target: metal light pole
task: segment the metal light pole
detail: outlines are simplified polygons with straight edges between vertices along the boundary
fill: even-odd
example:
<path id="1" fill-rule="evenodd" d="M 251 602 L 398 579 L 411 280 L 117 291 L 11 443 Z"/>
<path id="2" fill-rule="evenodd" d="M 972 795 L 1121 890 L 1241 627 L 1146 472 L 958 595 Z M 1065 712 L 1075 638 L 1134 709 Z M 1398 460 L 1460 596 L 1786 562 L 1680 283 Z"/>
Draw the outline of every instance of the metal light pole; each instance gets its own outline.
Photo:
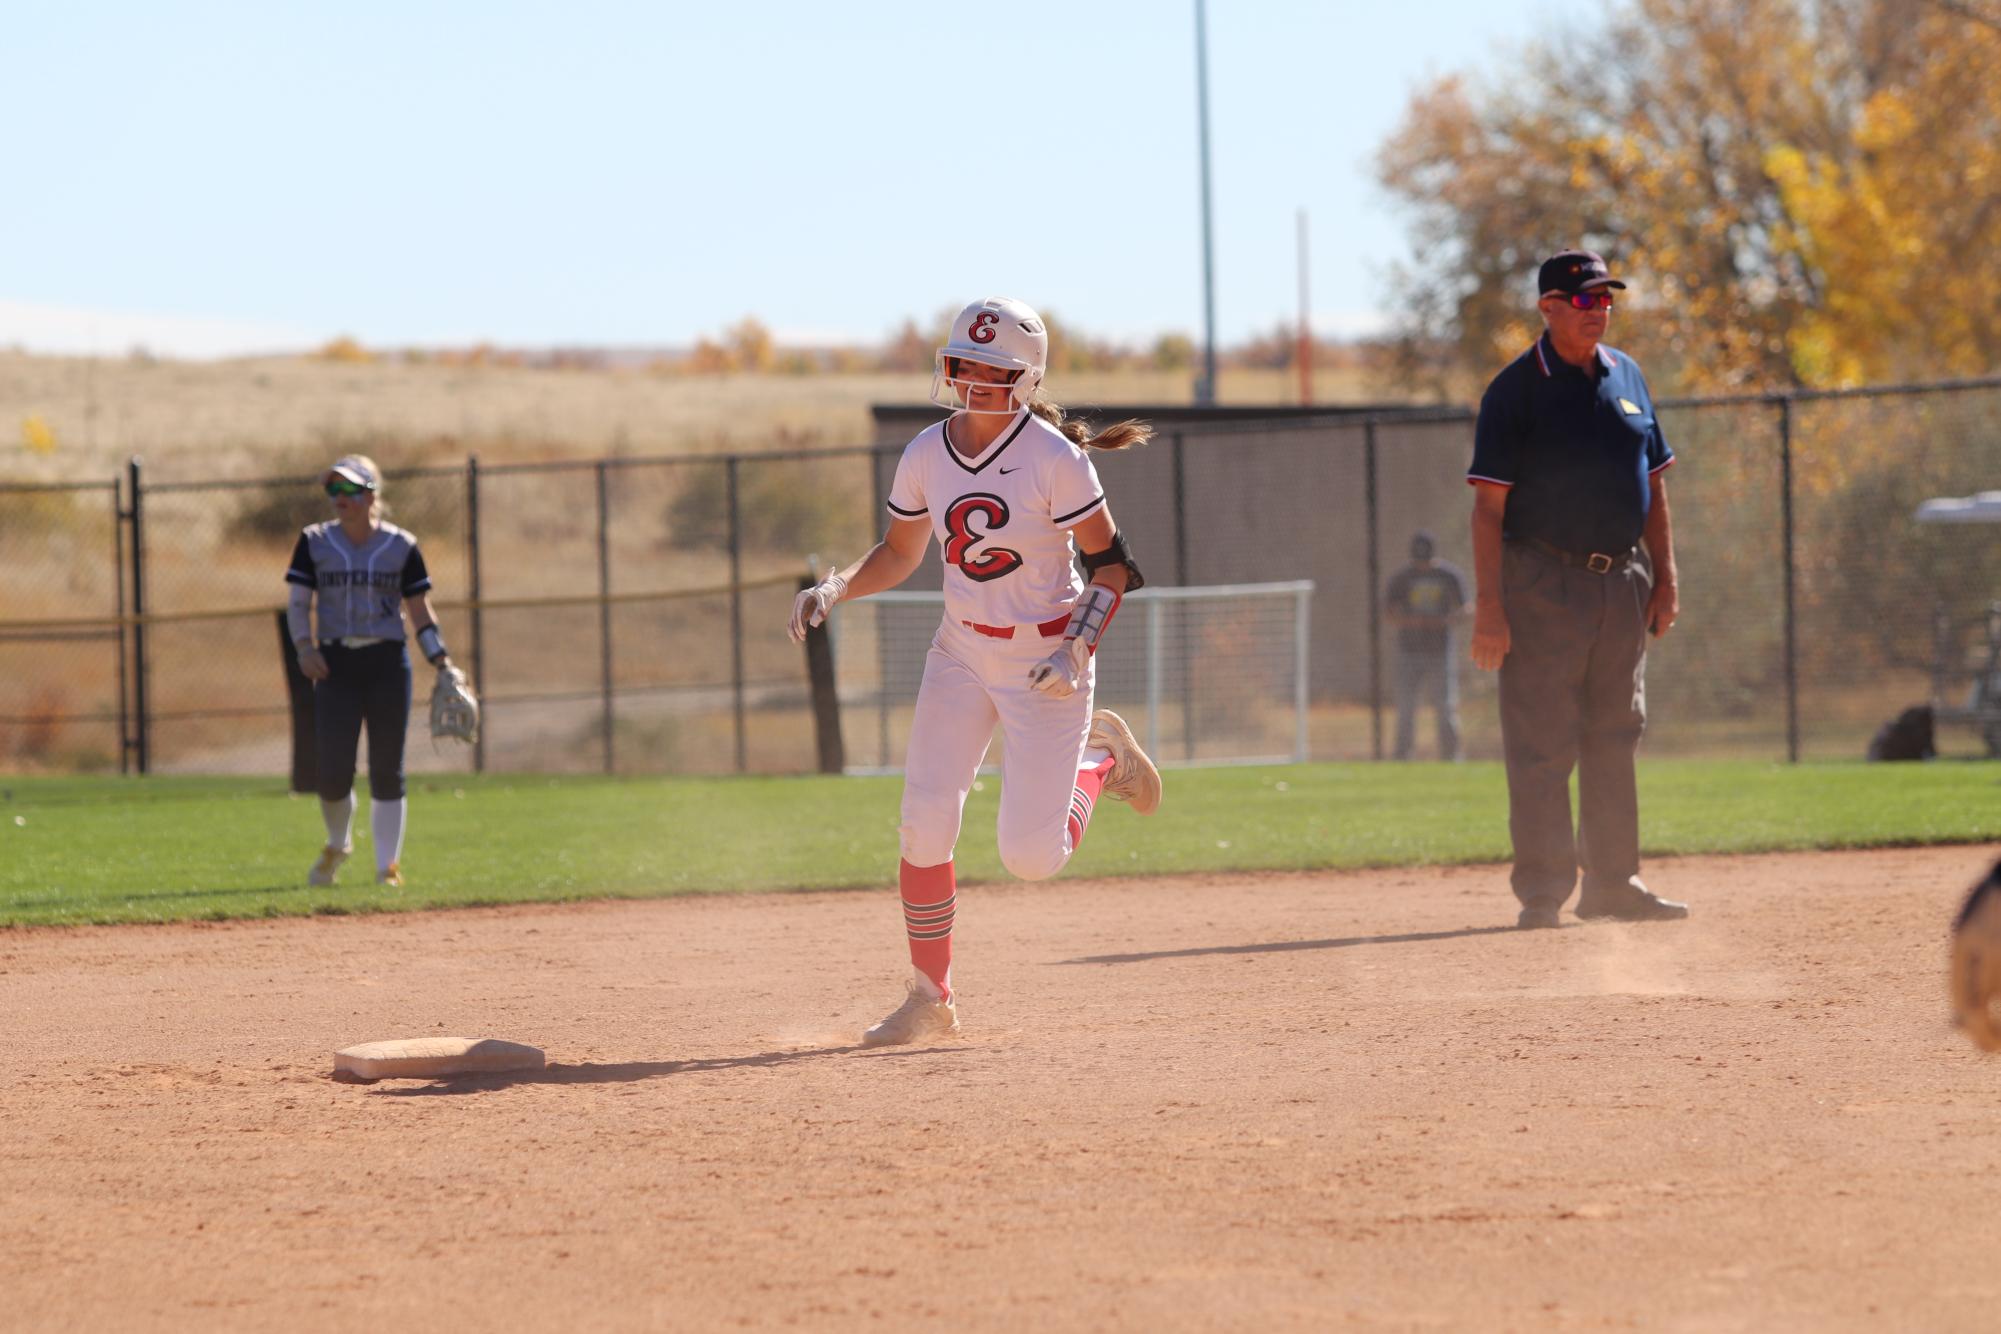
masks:
<path id="1" fill-rule="evenodd" d="M 1299 311 L 1297 341 L 1297 354 L 1300 388 L 1300 401 L 1303 406 L 1312 403 L 1312 339 L 1309 310 L 1307 216 L 1306 210 L 1302 207 L 1298 212 L 1297 240 L 1298 256 Z"/>
<path id="2" fill-rule="evenodd" d="M 1195 400 L 1198 406 L 1214 406 L 1216 399 L 1216 381 L 1215 318 L 1208 109 L 1206 66 L 1205 0 L 1195 0 L 1202 227 L 1203 240 L 1204 324 L 1204 371 L 1196 386 Z"/>

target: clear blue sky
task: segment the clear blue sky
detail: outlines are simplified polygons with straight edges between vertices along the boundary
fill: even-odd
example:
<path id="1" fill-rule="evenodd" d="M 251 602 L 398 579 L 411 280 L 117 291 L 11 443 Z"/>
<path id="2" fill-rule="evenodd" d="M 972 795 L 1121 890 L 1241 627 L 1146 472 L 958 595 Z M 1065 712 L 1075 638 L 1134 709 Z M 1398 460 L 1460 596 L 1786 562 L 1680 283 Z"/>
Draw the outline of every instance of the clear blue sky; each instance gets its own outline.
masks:
<path id="1" fill-rule="evenodd" d="M 54 350 L 120 351 L 141 338 L 160 351 L 197 356 L 353 334 L 367 343 L 684 344 L 753 313 L 786 337 L 877 340 L 901 321 L 985 294 L 1014 294 L 1091 331 L 1138 340 L 1174 328 L 1200 336 L 1201 298 L 1193 0 L 1038 0 L 960 5 L 897 0 L 740 3 L 95 3 L 16 8 L 7 23 L 8 198 L 0 219 L 0 342 Z M 1404 254 L 1399 216 L 1372 180 L 1371 157 L 1422 81 L 1458 69 L 1500 74 L 1522 40 L 1590 17 L 1582 0 L 1433 0 L 1421 6 L 1299 0 L 1209 0 L 1218 333 L 1227 342 L 1290 317 L 1296 306 L 1295 210 L 1310 211 L 1311 291 L 1319 329 L 1346 333 L 1381 317 L 1384 264 Z"/>

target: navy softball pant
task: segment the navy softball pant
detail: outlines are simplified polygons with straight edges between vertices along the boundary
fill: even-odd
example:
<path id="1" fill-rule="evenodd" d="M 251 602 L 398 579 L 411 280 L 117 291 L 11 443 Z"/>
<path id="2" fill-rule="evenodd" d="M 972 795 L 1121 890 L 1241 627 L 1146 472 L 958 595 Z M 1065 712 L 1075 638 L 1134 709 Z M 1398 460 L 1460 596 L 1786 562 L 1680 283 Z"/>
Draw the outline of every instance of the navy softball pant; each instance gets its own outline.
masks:
<path id="1" fill-rule="evenodd" d="M 332 674 L 314 687 L 319 796 L 328 803 L 342 800 L 353 790 L 361 728 L 367 728 L 369 756 L 368 772 L 371 797 L 381 800 L 396 800 L 405 796 L 404 753 L 412 696 L 412 669 L 404 644 L 398 641 L 349 648 L 334 642 L 319 646 Z"/>

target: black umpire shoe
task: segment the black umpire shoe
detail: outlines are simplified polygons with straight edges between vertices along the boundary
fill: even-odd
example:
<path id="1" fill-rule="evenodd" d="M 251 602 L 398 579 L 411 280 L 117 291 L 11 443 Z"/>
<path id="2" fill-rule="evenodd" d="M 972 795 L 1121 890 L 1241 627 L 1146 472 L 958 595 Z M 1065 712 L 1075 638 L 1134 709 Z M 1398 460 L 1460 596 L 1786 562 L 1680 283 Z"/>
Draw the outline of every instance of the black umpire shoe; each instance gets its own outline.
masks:
<path id="1" fill-rule="evenodd" d="M 1560 907 L 1553 905 L 1530 905 L 1522 908 L 1519 915 L 1517 924 L 1519 929 L 1542 929 L 1555 928 L 1560 925 Z"/>
<path id="2" fill-rule="evenodd" d="M 1586 920 L 1657 921 L 1683 920 L 1690 916 L 1688 904 L 1658 897 L 1635 880 L 1614 890 L 1598 893 L 1582 892 L 1575 910 L 1577 917 Z"/>

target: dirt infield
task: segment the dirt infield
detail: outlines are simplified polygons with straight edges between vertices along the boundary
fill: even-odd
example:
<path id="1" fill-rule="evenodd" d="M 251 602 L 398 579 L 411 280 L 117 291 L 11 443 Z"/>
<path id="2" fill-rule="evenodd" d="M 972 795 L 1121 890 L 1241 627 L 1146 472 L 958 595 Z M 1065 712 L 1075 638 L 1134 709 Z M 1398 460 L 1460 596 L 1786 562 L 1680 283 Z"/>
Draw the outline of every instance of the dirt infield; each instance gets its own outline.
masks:
<path id="1" fill-rule="evenodd" d="M 1649 883 L 1696 906 L 1689 923 L 1517 933 L 1502 874 L 1490 869 L 969 887 L 959 914 L 963 1039 L 920 1050 L 855 1051 L 854 1036 L 900 998 L 902 945 L 894 892 L 705 899 L 209 926 L 0 932 L 0 1005 L 13 1047 L 0 1103 L 0 1316 L 10 1328 L 353 1328 L 372 1317 L 436 1312 L 457 1327 L 1131 1329 L 1992 1329 L 2001 1323 L 2001 1061 L 1975 1053 L 1943 1020 L 1943 929 L 1955 900 L 1992 854 L 1955 849 L 1657 862 Z M 545 1046 L 553 1066 L 532 1076 L 350 1086 L 328 1078 L 337 1046 L 429 1032 L 508 1037 Z"/>

